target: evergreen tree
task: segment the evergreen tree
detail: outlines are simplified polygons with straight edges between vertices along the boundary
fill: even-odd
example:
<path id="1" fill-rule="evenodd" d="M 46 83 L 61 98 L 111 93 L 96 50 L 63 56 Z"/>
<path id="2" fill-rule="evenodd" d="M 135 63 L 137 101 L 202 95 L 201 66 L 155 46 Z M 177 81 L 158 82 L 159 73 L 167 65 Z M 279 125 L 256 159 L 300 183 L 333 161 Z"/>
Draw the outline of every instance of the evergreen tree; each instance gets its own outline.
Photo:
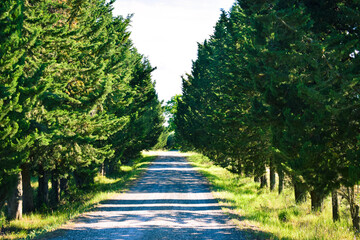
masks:
<path id="1" fill-rule="evenodd" d="M 22 213 L 21 209 L 22 193 L 22 178 L 20 173 L 22 164 L 26 164 L 29 154 L 30 149 L 36 139 L 41 140 L 34 120 L 38 114 L 36 110 L 37 100 L 40 95 L 47 89 L 49 82 L 43 75 L 48 69 L 48 64 L 51 60 L 38 59 L 36 55 L 41 55 L 42 48 L 38 43 L 44 31 L 43 26 L 50 22 L 54 23 L 55 18 L 49 19 L 33 18 L 47 7 L 46 2 L 41 2 L 5 1 L 1 3 L 1 64 L 1 104 L 2 112 L 1 122 L 1 160 L 3 168 L 1 170 L 1 184 L 3 184 L 1 196 L 3 199 L 10 195 L 8 202 L 10 218 L 21 218 Z"/>
<path id="2" fill-rule="evenodd" d="M 320 210 L 325 196 L 343 184 L 350 187 L 359 179 L 357 155 L 357 114 L 358 56 L 358 4 L 354 1 L 251 1 L 241 0 L 232 9 L 228 16 L 223 12 L 212 37 L 199 46 L 198 58 L 193 64 L 193 71 L 183 82 L 183 94 L 178 106 L 178 113 L 175 119 L 178 130 L 184 139 L 193 144 L 195 148 L 207 155 L 219 164 L 235 171 L 244 167 L 255 173 L 263 173 L 266 165 L 270 167 L 272 180 L 275 168 L 282 180 L 284 172 L 292 178 L 295 191 L 295 199 L 299 202 L 305 200 L 307 190 L 311 194 L 312 210 Z M 279 182 L 279 193 L 282 189 L 282 182 Z M 271 180 L 271 189 L 275 185 Z"/>
<path id="3" fill-rule="evenodd" d="M 18 82 L 22 74 L 24 51 L 22 48 L 24 44 L 22 39 L 23 11 L 23 5 L 18 1 L 2 1 L 0 11 L 0 45 L 1 49 L 0 56 L 1 63 L 0 68 L 0 98 L 0 134 L 1 138 L 0 147 L 0 159 L 1 163 L 0 176 L 0 208 L 9 194 L 9 187 L 13 186 L 15 181 L 16 175 L 19 171 L 18 167 L 21 159 L 17 158 L 15 149 L 10 152 L 8 148 L 12 148 L 12 142 L 16 142 L 17 134 L 19 130 L 19 124 L 16 115 L 22 112 L 22 106 L 19 100 L 20 94 L 18 90 Z M 19 143 L 20 146 L 26 143 L 30 139 L 26 139 L 23 143 Z"/>
<path id="4" fill-rule="evenodd" d="M 114 111 L 123 116 L 127 116 L 128 120 L 123 130 L 116 132 L 111 138 L 111 140 L 115 150 L 115 154 L 114 158 L 108 160 L 110 173 L 115 171 L 115 166 L 119 164 L 124 163 L 138 156 L 142 150 L 152 148 L 157 142 L 157 140 L 163 130 L 163 121 L 161 104 L 157 99 L 157 95 L 155 91 L 154 84 L 151 79 L 151 73 L 154 69 L 150 65 L 147 59 L 145 59 L 134 49 L 131 54 L 133 61 L 131 71 L 129 77 L 129 88 L 127 92 L 123 92 L 124 98 L 130 102 L 130 105 L 125 109 L 118 109 L 122 106 L 115 105 L 111 105 Z"/>
<path id="5" fill-rule="evenodd" d="M 61 196 L 60 190 L 68 192 L 68 182 L 72 178 L 79 189 L 90 185 L 105 159 L 113 159 L 118 148 L 122 148 L 121 156 L 133 157 L 143 149 L 147 149 L 154 145 L 162 130 L 162 109 L 157 97 L 150 74 L 152 70 L 148 61 L 138 54 L 129 39 L 130 34 L 127 29 L 131 19 L 112 16 L 112 1 L 99 0 L 85 1 L 9 1 L 2 2 L 0 10 L 1 45 L 0 60 L 0 95 L 0 131 L 1 135 L 0 204 L 8 200 L 10 218 L 21 217 L 22 184 L 25 196 L 24 210 L 29 211 L 33 210 L 34 203 L 30 181 L 31 176 L 37 176 L 39 181 L 38 194 L 38 207 L 49 204 L 48 180 L 52 182 L 52 204 L 58 204 Z M 133 146 L 114 140 L 115 134 L 124 135 L 135 142 Z M 139 133 L 134 130 L 141 129 Z"/>
<path id="6" fill-rule="evenodd" d="M 183 137 L 216 162 L 234 172 L 241 173 L 243 166 L 247 172 L 260 177 L 265 173 L 265 169 L 269 156 L 268 134 L 255 124 L 250 124 L 254 121 L 250 116 L 251 103 L 250 99 L 258 93 L 254 90 L 246 68 L 246 57 L 250 42 L 248 41 L 251 31 L 245 24 L 243 13 L 239 6 L 235 5 L 228 16 L 223 12 L 215 28 L 214 35 L 199 48 L 198 59 L 194 62 L 192 74 L 183 83 L 183 97 L 179 105 L 177 120 L 177 126 Z M 188 124 L 200 122 L 196 125 L 182 125 Z M 265 177 L 262 182 L 265 183 Z"/>

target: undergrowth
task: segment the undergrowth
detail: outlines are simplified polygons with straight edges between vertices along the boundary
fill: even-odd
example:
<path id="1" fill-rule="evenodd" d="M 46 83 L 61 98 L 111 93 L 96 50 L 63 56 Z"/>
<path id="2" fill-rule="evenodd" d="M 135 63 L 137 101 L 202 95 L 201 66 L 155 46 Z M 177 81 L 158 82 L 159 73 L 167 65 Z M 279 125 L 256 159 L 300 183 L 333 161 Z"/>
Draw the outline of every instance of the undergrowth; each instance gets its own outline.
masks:
<path id="1" fill-rule="evenodd" d="M 239 176 L 231 173 L 225 169 L 215 165 L 207 158 L 199 154 L 194 154 L 188 157 L 188 158 L 193 165 L 210 181 L 214 195 L 222 205 L 224 210 L 234 221 L 245 233 L 248 233 L 247 239 L 330 239 L 328 240 L 341 239 L 348 240 L 360 239 L 352 229 L 350 220 L 349 211 L 345 205 L 341 205 L 341 221 L 336 223 L 332 222 L 331 201 L 330 197 L 327 198 L 324 205 L 324 210 L 320 213 L 315 213 L 311 212 L 310 200 L 300 205 L 295 204 L 293 194 L 293 190 L 290 186 L 286 187 L 282 194 L 278 195 L 277 191 L 272 192 L 268 189 L 259 189 L 259 183 L 254 182 L 251 178 Z"/>
<path id="2" fill-rule="evenodd" d="M 139 177 L 139 176 L 155 158 L 155 156 L 145 155 L 144 156 L 135 160 L 127 166 L 121 166 L 121 173 L 117 176 L 112 178 L 108 178 L 100 175 L 95 178 L 95 182 L 90 189 L 81 191 L 79 190 L 72 194 L 71 198 L 64 202 L 57 209 L 44 208 L 37 212 L 24 215 L 22 220 L 15 220 L 8 222 L 5 219 L 3 211 L 0 216 L 0 224 L 2 225 L 4 233 L 0 235 L 0 239 L 32 239 L 41 235 L 42 234 L 56 229 L 65 223 L 81 214 L 94 208 L 101 201 L 111 198 L 114 194 L 125 191 L 129 187 L 131 182 Z"/>

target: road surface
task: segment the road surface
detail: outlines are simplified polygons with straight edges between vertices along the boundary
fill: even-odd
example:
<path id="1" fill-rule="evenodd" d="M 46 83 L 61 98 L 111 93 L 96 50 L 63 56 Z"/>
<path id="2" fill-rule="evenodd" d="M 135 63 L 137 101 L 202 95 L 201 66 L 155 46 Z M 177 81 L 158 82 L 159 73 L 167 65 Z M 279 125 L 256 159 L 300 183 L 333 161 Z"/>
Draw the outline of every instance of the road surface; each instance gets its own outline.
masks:
<path id="1" fill-rule="evenodd" d="M 61 235 L 51 239 L 61 240 L 66 239 L 100 239 L 147 240 L 169 239 L 173 240 L 192 239 L 208 239 L 221 240 L 244 239 L 242 232 L 238 230 L 228 217 L 222 212 L 221 208 L 212 195 L 206 181 L 185 159 L 180 153 L 171 152 L 161 155 L 153 162 L 140 180 L 126 193 L 120 194 L 113 199 L 102 202 L 95 210 L 84 215 L 71 224 L 58 231 Z"/>

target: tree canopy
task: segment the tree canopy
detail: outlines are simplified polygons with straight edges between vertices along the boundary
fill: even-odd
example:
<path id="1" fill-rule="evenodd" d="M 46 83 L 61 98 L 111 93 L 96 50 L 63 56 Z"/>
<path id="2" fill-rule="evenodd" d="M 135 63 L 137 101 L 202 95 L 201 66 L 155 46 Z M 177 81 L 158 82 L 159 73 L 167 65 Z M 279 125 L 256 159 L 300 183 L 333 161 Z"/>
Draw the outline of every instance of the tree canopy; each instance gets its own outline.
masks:
<path id="1" fill-rule="evenodd" d="M 178 105 L 177 113 L 175 117 L 176 128 L 181 137 L 215 162 L 235 172 L 251 174 L 257 178 L 264 176 L 266 168 L 270 168 L 270 176 L 275 169 L 280 176 L 284 173 L 290 177 L 295 189 L 295 199 L 300 202 L 304 200 L 309 191 L 314 212 L 320 210 L 325 196 L 342 186 L 353 187 L 360 179 L 358 112 L 359 94 L 359 11 L 360 4 L 356 1 L 296 1 L 271 0 L 267 1 L 256 1 L 238 0 L 229 12 L 223 12 L 214 29 L 213 35 L 198 47 L 198 58 L 193 63 L 192 72 L 183 79 L 183 93 Z M 358 223 L 353 222 L 355 227 L 359 228 Z"/>
<path id="2" fill-rule="evenodd" d="M 10 218 L 21 218 L 21 199 L 24 199 L 24 211 L 31 211 L 35 207 L 30 182 L 30 176 L 37 176 L 39 180 L 37 207 L 49 204 L 48 182 L 51 178 L 53 204 L 58 204 L 60 195 L 68 189 L 68 184 L 74 182 L 79 189 L 91 185 L 95 176 L 101 169 L 111 174 L 123 163 L 137 157 L 142 150 L 150 148 L 155 145 L 163 129 L 163 111 L 155 90 L 155 83 L 151 78 L 152 67 L 147 59 L 137 51 L 129 37 L 130 17 L 112 16 L 112 1 L 99 0 L 83 1 L 74 0 L 64 1 L 5 0 L 0 3 L 0 175 L 0 203 L 8 202 Z"/>

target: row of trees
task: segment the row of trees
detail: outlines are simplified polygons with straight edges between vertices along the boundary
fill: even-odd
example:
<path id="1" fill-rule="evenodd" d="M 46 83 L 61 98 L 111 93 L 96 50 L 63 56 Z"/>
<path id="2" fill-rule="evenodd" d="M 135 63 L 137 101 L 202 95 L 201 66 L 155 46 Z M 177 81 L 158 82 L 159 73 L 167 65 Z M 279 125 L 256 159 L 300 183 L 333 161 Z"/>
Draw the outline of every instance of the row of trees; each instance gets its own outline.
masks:
<path id="1" fill-rule="evenodd" d="M 345 196 L 349 200 L 354 227 L 359 230 L 359 207 L 355 202 L 354 187 L 360 179 L 360 113 L 359 109 L 360 99 L 360 59 L 358 55 L 360 47 L 360 5 L 358 1 L 348 0 L 308 0 L 304 1 L 292 0 L 239 0 L 228 13 L 223 12 L 210 39 L 199 45 L 197 60 L 193 62 L 192 72 L 183 79 L 183 95 L 179 100 L 175 116 L 176 130 L 180 136 L 215 162 L 237 173 L 245 172 L 261 179 L 262 186 L 266 185 L 265 169 L 270 168 L 270 188 L 275 189 L 275 171 L 279 176 L 279 192 L 281 192 L 284 174 L 290 178 L 295 190 L 295 198 L 298 203 L 304 201 L 309 191 L 311 198 L 311 203 L 313 211 L 320 211 L 324 199 L 328 194 L 333 193 L 334 219 L 338 219 L 337 206 L 337 190 L 342 186 L 348 187 Z"/>
<path id="2" fill-rule="evenodd" d="M 83 188 L 92 184 L 95 176 L 101 170 L 110 174 L 116 172 L 119 165 L 139 155 L 141 150 L 151 148 L 156 142 L 163 129 L 162 107 L 158 100 L 151 77 L 152 67 L 146 58 L 139 54 L 129 38 L 130 34 L 128 30 L 130 18 L 116 17 L 112 15 L 112 1 L 100 0 L 3 0 L 0 4 L 0 208 L 7 202 L 9 218 L 21 218 L 23 212 L 29 212 L 50 202 L 55 205 L 59 204 L 61 193 L 67 193 L 72 183 L 78 188 Z M 33 195 L 33 190 L 30 184 L 31 177 L 38 177 L 37 199 Z M 49 198 L 48 182 L 51 181 L 52 190 Z"/>

